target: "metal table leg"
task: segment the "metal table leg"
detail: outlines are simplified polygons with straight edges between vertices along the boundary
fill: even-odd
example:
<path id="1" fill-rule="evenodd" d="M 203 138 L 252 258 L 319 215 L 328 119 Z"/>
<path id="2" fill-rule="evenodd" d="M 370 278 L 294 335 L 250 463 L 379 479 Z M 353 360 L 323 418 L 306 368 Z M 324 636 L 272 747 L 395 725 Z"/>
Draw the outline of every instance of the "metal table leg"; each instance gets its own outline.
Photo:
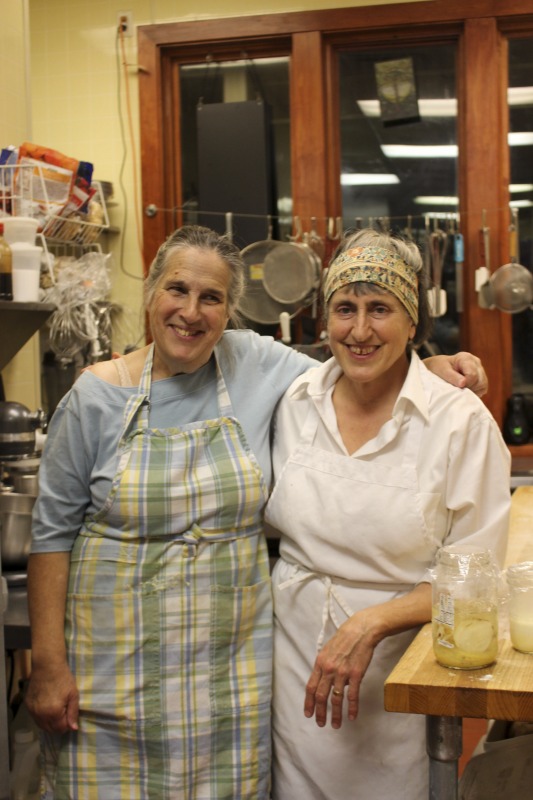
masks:
<path id="1" fill-rule="evenodd" d="M 462 721 L 461 717 L 431 716 L 427 715 L 426 720 L 426 746 L 429 759 L 429 800 L 458 800 L 458 761 L 462 752 Z"/>

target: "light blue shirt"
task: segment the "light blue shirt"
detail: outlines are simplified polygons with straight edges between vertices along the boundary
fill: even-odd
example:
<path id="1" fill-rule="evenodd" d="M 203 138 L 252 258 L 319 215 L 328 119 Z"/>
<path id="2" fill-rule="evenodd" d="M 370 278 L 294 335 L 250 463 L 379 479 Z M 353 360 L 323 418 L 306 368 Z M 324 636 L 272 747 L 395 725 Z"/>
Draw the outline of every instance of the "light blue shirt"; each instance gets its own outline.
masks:
<path id="1" fill-rule="evenodd" d="M 84 516 L 101 508 L 110 490 L 118 459 L 117 448 L 122 430 L 124 410 L 129 397 L 138 391 L 136 387 L 122 387 L 109 384 L 89 371 L 83 373 L 59 404 L 51 421 L 39 471 L 39 495 L 34 508 L 32 553 L 71 550 Z M 241 424 L 246 438 L 263 471 L 268 487 L 271 481 L 270 425 L 273 412 L 280 398 L 295 378 L 317 362 L 274 340 L 247 330 L 226 331 L 216 351 L 233 408 L 233 414 Z M 179 427 L 190 422 L 218 418 L 216 367 L 212 360 L 193 374 L 184 374 L 153 382 L 151 393 L 150 426 L 160 428 Z"/>

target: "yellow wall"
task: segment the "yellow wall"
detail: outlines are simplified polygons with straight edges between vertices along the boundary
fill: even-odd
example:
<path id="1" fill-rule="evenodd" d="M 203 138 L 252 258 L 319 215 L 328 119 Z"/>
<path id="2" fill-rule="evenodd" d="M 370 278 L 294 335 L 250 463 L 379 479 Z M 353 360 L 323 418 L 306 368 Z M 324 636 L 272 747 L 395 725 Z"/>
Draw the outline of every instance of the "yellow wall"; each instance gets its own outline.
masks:
<path id="1" fill-rule="evenodd" d="M 350 0 L 267 0 L 253 3 L 248 0 L 201 0 L 202 14 L 192 13 L 190 0 L 30 0 L 32 97 L 34 140 L 95 164 L 95 177 L 113 182 L 118 205 L 109 209 L 112 224 L 124 228 L 124 204 L 119 175 L 124 153 L 118 108 L 117 85 L 117 49 L 116 22 L 119 11 L 130 11 L 135 25 L 213 17 L 360 5 L 369 4 Z M 128 213 L 123 262 L 121 267 L 119 236 L 108 236 L 109 245 L 114 254 L 113 298 L 128 307 L 114 343 L 118 350 L 137 337 L 142 329 L 141 304 L 141 282 L 125 274 L 141 275 L 141 260 L 137 243 L 134 208 L 132 149 L 127 128 L 127 109 L 123 106 L 127 151 L 123 182 L 128 204 Z M 139 149 L 137 75 L 132 68 L 128 74 L 136 155 Z M 134 65 L 137 59 L 135 37 L 125 39 L 127 63 Z"/>
<path id="2" fill-rule="evenodd" d="M 31 120 L 30 97 L 27 88 L 27 50 L 26 46 L 27 30 L 26 22 L 27 4 L 24 0 L 0 0 L 0 18 L 1 22 L 0 47 L 0 147 L 12 144 L 17 145 L 29 136 Z M 40 396 L 39 338 L 35 334 L 19 353 L 2 371 L 2 377 L 6 399 L 23 403 L 33 410 L 40 406 Z"/>
<path id="3" fill-rule="evenodd" d="M 252 3 L 248 0 L 201 0 L 202 14 L 192 13 L 190 0 L 0 0 L 2 25 L 0 55 L 3 79 L 0 83 L 1 108 L 13 108 L 13 119 L 7 128 L 4 113 L 0 117 L 0 145 L 19 144 L 27 138 L 38 144 L 56 149 L 67 155 L 95 163 L 94 178 L 113 182 L 116 202 L 109 208 L 110 224 L 126 231 L 122 244 L 119 233 L 105 236 L 114 259 L 112 270 L 113 288 L 112 299 L 124 307 L 113 345 L 120 350 L 128 343 L 137 341 L 143 330 L 141 264 L 134 210 L 134 157 L 138 161 L 139 144 L 137 76 L 132 66 L 128 72 L 134 147 L 129 136 L 127 106 L 122 104 L 123 135 L 119 111 L 118 76 L 124 89 L 124 76 L 120 71 L 116 27 L 118 12 L 131 11 L 134 25 L 248 14 L 387 4 L 391 0 L 376 0 L 372 3 L 359 0 L 270 0 Z M 23 10 L 27 2 L 29 9 L 31 94 L 31 114 L 25 115 Z M 125 39 L 126 62 L 136 64 L 136 36 Z M 9 373 L 18 356 L 2 374 Z M 35 406 L 35 398 L 28 398 L 27 404 Z M 124 196 L 128 199 L 126 218 Z M 122 136 L 126 139 L 126 155 Z"/>

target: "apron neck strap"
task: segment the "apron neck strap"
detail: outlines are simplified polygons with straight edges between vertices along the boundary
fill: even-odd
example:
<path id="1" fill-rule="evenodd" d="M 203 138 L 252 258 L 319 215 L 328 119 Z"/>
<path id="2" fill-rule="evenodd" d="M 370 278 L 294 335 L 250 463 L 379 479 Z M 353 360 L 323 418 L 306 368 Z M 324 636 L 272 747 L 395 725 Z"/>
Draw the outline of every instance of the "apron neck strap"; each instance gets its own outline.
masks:
<path id="1" fill-rule="evenodd" d="M 149 408 L 149 399 L 150 397 L 154 346 L 153 342 L 148 351 L 144 367 L 141 376 L 137 393 L 132 395 L 127 402 L 124 413 L 121 439 L 123 440 L 130 428 L 133 424 L 140 410 L 140 420 L 146 424 L 148 422 Z"/>
<path id="2" fill-rule="evenodd" d="M 138 414 L 138 425 L 148 425 L 150 404 L 150 398 L 152 382 L 152 371 L 154 352 L 154 343 L 152 343 L 147 353 L 145 364 L 141 376 L 138 393 L 132 396 L 127 403 L 124 415 L 123 437 L 130 427 Z M 215 350 L 214 355 L 216 367 L 217 385 L 217 401 L 219 413 L 221 417 L 233 416 L 233 410 L 226 384 L 220 366 L 219 359 Z"/>
<path id="3" fill-rule="evenodd" d="M 214 356 L 216 365 L 217 385 L 217 399 L 220 416 L 224 417 L 233 416 L 233 410 L 231 402 L 224 378 L 220 366 L 220 362 L 216 347 L 213 354 Z"/>
<path id="4" fill-rule="evenodd" d="M 139 394 L 148 398 L 150 397 L 152 380 L 152 371 L 154 352 L 154 342 L 149 347 L 139 384 Z"/>

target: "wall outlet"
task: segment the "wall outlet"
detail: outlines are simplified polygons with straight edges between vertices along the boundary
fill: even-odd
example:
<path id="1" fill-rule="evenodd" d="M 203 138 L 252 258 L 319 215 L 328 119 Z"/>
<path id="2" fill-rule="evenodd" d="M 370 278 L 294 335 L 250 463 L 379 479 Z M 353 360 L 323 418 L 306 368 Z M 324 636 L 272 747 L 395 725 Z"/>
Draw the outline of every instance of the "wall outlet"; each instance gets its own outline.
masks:
<path id="1" fill-rule="evenodd" d="M 133 37 L 133 18 L 132 12 L 118 12 L 117 17 L 117 32 L 119 33 L 122 32 L 123 37 Z"/>

